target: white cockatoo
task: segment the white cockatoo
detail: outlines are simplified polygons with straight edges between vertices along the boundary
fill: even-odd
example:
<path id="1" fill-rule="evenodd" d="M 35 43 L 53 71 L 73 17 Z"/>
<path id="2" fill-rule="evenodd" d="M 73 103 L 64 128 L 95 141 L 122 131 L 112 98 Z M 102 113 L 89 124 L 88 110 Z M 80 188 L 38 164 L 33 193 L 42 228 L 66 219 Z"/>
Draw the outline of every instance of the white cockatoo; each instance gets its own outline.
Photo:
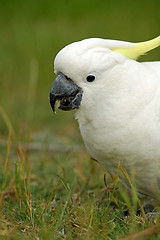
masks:
<path id="1" fill-rule="evenodd" d="M 50 93 L 50 101 L 53 111 L 55 111 L 55 102 L 59 99 L 59 108 L 63 110 L 69 110 L 76 109 L 76 118 L 79 124 L 81 134 L 87 149 L 91 156 L 99 162 L 110 172 L 115 174 L 119 164 L 126 170 L 131 179 L 133 174 L 138 192 L 153 197 L 160 195 L 160 62 L 141 62 L 135 61 L 138 57 L 155 48 L 160 46 L 160 36 L 152 40 L 140 43 L 133 43 L 115 40 L 108 40 L 97 38 L 86 39 L 78 42 L 73 43 L 63 48 L 56 56 L 54 63 L 55 74 L 58 75 L 52 85 Z M 120 177 L 123 177 L 121 172 Z"/>

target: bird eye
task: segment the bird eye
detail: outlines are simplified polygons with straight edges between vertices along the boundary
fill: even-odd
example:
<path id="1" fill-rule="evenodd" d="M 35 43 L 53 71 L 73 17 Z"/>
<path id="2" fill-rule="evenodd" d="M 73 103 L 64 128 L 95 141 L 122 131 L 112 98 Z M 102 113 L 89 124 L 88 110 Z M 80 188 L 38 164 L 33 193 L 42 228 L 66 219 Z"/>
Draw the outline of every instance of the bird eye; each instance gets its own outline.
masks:
<path id="1" fill-rule="evenodd" d="M 88 75 L 86 78 L 87 81 L 89 82 L 93 82 L 95 80 L 95 76 L 93 75 Z"/>

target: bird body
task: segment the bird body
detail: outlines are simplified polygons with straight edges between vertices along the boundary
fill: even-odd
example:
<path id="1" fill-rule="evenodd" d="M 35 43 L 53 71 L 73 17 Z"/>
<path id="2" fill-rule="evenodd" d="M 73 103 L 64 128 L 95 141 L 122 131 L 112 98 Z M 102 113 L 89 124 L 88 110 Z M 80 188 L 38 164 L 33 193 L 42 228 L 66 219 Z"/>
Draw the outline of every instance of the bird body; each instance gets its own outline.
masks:
<path id="1" fill-rule="evenodd" d="M 112 40 L 94 39 L 88 39 L 68 45 L 57 54 L 55 61 L 55 74 L 61 73 L 82 91 L 71 92 L 72 99 L 65 94 L 62 98 L 63 87 L 57 92 L 54 82 L 51 91 L 50 101 L 60 99 L 62 110 L 70 110 L 76 107 L 76 119 L 78 120 L 80 131 L 88 152 L 110 172 L 116 174 L 119 163 L 126 170 L 130 177 L 134 176 L 135 182 L 138 192 L 151 196 L 157 196 L 160 192 L 160 62 L 151 62 L 141 63 L 135 60 L 138 56 L 160 45 L 160 37 L 144 43 L 138 43 L 138 44 Z M 73 99 L 77 101 L 77 105 L 71 106 Z M 125 180 L 121 172 L 119 177 Z"/>

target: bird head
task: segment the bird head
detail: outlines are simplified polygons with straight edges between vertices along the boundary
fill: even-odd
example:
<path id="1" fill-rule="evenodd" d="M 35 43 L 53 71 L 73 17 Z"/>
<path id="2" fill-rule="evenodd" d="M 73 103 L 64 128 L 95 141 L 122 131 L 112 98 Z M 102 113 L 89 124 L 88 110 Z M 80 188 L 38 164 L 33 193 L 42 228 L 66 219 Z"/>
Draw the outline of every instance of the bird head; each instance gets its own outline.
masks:
<path id="1" fill-rule="evenodd" d="M 108 40 L 96 38 L 90 38 L 92 39 L 87 39 L 77 42 L 71 44 L 63 48 L 57 55 L 54 62 L 54 71 L 57 76 L 52 85 L 50 92 L 50 103 L 54 112 L 55 112 L 55 105 L 56 101 L 59 101 L 59 108 L 66 111 L 79 108 L 81 106 L 81 102 L 84 96 L 86 89 L 94 94 L 95 97 L 97 88 L 100 92 L 104 87 L 107 81 L 107 76 L 109 80 L 109 74 L 113 69 L 116 65 L 123 63 L 127 59 L 135 59 L 139 56 L 152 49 L 156 47 L 157 41 L 153 40 L 146 42 L 138 44 L 115 40 Z M 158 44 L 160 41 L 159 36 L 158 39 Z"/>

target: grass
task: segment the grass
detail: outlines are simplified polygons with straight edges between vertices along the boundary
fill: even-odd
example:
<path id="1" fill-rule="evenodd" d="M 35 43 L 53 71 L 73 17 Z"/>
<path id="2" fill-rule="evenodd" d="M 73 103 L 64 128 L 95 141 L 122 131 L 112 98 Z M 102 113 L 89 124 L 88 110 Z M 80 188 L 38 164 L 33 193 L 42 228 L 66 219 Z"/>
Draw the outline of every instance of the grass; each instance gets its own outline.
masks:
<path id="1" fill-rule="evenodd" d="M 126 1 L 102 1 L 100 5 L 98 0 L 90 1 L 83 0 L 79 2 L 71 1 L 30 0 L 26 1 L 15 0 L 14 3 L 9 0 L 2 1 L 0 3 L 0 26 L 1 30 L 0 43 L 0 94 L 1 98 L 0 107 L 0 231 L 0 239 L 47 239 L 120 239 L 137 233 L 140 240 L 142 234 L 144 239 L 159 239 L 159 218 L 154 221 L 146 219 L 146 215 L 136 216 L 136 209 L 146 199 L 139 200 L 132 185 L 132 195 L 118 180 L 118 175 L 114 178 L 106 174 L 104 179 L 105 170 L 90 158 L 84 147 L 73 112 L 65 113 L 59 110 L 57 115 L 53 115 L 48 100 L 49 91 L 54 78 L 53 67 L 53 60 L 57 52 L 68 43 L 89 37 L 98 37 L 137 41 L 147 40 L 159 35 L 159 25 L 160 21 L 159 8 L 160 4 L 158 0 L 148 1 L 134 1 L 130 3 Z M 145 56 L 140 60 L 159 60 L 159 51 L 158 49 Z M 130 210 L 130 218 L 124 218 L 125 210 Z M 124 169 L 118 168 L 126 177 L 130 181 Z"/>
<path id="2" fill-rule="evenodd" d="M 9 134 L 5 160 L 1 155 L 1 161 L 4 160 L 4 169 L 1 169 L 0 221 L 0 239 L 90 239 L 118 239 L 123 236 L 137 232 L 154 225 L 154 221 L 147 219 L 143 212 L 140 216 L 136 216 L 136 212 L 137 206 L 141 206 L 141 202 L 135 193 L 129 197 L 127 190 L 119 184 L 118 177 L 120 171 L 126 174 L 120 167 L 114 180 L 110 178 L 107 174 L 104 182 L 103 177 L 104 170 L 90 159 L 87 153 L 83 151 L 67 152 L 66 153 L 44 152 L 39 151 L 35 153 L 18 144 L 16 146 Z M 130 217 L 124 219 L 124 214 L 126 210 L 130 210 Z M 160 221 L 156 219 L 156 225 Z"/>

